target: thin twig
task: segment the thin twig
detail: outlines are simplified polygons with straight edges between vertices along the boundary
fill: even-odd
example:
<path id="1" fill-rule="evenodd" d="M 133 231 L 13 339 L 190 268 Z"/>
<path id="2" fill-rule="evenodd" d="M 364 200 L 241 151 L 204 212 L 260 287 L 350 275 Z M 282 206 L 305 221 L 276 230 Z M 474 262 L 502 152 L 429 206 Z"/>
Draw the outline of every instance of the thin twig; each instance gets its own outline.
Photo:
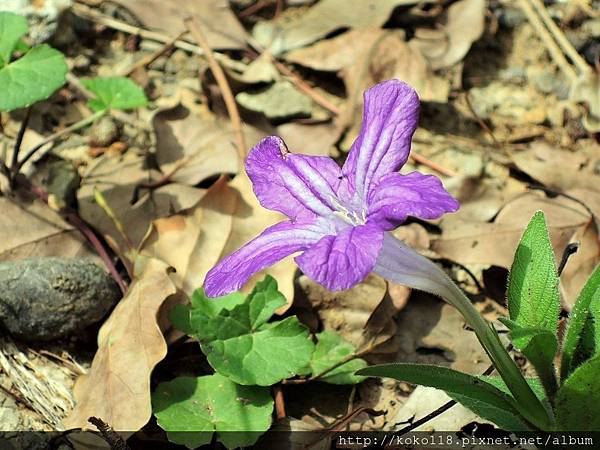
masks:
<path id="1" fill-rule="evenodd" d="M 8 178 L 10 177 L 10 170 L 9 168 L 4 161 L 0 158 L 0 172 Z"/>
<path id="2" fill-rule="evenodd" d="M 274 0 L 260 0 L 255 3 L 247 7 L 238 13 L 238 18 L 244 18 L 254 14 L 271 5 L 274 3 Z"/>
<path id="3" fill-rule="evenodd" d="M 247 149 L 243 133 L 241 120 L 235 99 L 226 78 L 224 71 L 215 58 L 206 38 L 196 20 L 192 18 L 186 18 L 184 22 L 188 30 L 204 51 L 210 67 L 220 89 L 236 136 L 238 152 L 241 161 L 245 161 L 246 149 Z"/>
<path id="4" fill-rule="evenodd" d="M 112 450 L 130 450 L 130 448 L 119 434 L 114 431 L 109 425 L 99 418 L 93 417 L 89 417 L 88 422 L 94 425 L 98 430 L 103 439 L 109 444 Z"/>
<path id="5" fill-rule="evenodd" d="M 287 416 L 285 406 L 285 402 L 282 388 L 281 384 L 273 385 L 274 401 L 277 419 L 282 419 Z"/>
<path id="6" fill-rule="evenodd" d="M 136 69 L 146 67 L 155 61 L 160 57 L 169 51 L 174 47 L 176 42 L 182 38 L 188 31 L 183 31 L 177 36 L 173 38 L 167 42 L 157 50 L 150 54 L 143 57 L 125 69 L 118 72 L 118 75 L 123 76 L 130 76 Z"/>
<path id="7" fill-rule="evenodd" d="M 414 430 L 424 424 L 437 417 L 445 412 L 457 404 L 457 401 L 453 400 L 450 400 L 435 410 L 418 420 L 403 428 L 397 432 L 393 433 L 393 437 L 398 437 L 406 434 Z M 491 365 L 483 372 L 482 376 L 490 375 L 495 369 L 493 365 Z"/>
<path id="8" fill-rule="evenodd" d="M 276 59 L 274 56 L 268 53 L 269 58 L 276 69 L 301 91 L 311 98 L 316 103 L 336 116 L 340 114 L 340 109 L 312 88 L 309 84 L 296 74 L 284 64 Z M 251 53 L 254 58 L 258 58 L 262 54 L 266 54 L 267 52 L 256 40 L 249 37 L 246 42 L 250 47 L 252 51 Z"/>
<path id="9" fill-rule="evenodd" d="M 495 136 L 492 130 L 485 122 L 477 113 L 471 101 L 468 90 L 464 93 L 466 103 L 471 113 L 479 125 L 491 138 L 495 146 L 500 146 L 500 143 Z"/>
<path id="10" fill-rule="evenodd" d="M 543 22 L 565 54 L 568 56 L 580 72 L 581 75 L 591 72 L 591 68 L 584 59 L 571 44 L 564 34 L 552 19 L 546 8 L 540 0 L 529 0 L 541 18 Z"/>
<path id="11" fill-rule="evenodd" d="M 313 375 L 309 378 L 293 379 L 283 380 L 281 384 L 302 384 L 316 381 L 322 378 L 334 370 L 343 365 L 353 360 L 361 357 L 369 353 L 376 347 L 381 344 L 373 339 L 372 343 L 362 350 L 352 353 L 343 358 L 336 363 L 317 374 Z"/>
<path id="12" fill-rule="evenodd" d="M 430 160 L 417 152 L 411 151 L 410 158 L 415 162 L 419 164 L 423 165 L 432 169 L 443 175 L 451 177 L 457 176 L 457 173 L 454 171 Z"/>
<path id="13" fill-rule="evenodd" d="M 163 43 L 168 43 L 173 37 L 161 33 L 147 30 L 107 16 L 93 9 L 79 3 L 75 3 L 71 10 L 77 15 L 81 17 L 95 22 L 118 31 L 126 33 L 146 39 Z M 205 53 L 198 45 L 192 44 L 184 40 L 180 39 L 174 42 L 173 46 L 197 55 L 203 56 Z M 214 56 L 219 59 L 224 57 L 218 53 Z"/>
<path id="14" fill-rule="evenodd" d="M 562 51 L 555 41 L 550 33 L 538 16 L 532 7 L 528 0 L 519 0 L 519 4 L 529 21 L 544 43 L 551 56 L 555 62 L 572 84 L 578 79 L 577 74 L 564 55 Z"/>
<path id="15" fill-rule="evenodd" d="M 564 269 L 570 257 L 578 251 L 580 244 L 575 242 L 573 243 L 569 243 L 565 248 L 561 257 L 561 260 L 558 266 L 557 271 L 559 277 L 561 276 Z"/>
<path id="16" fill-rule="evenodd" d="M 36 152 L 44 146 L 72 132 L 83 128 L 89 125 L 104 115 L 108 111 L 104 110 L 101 110 L 55 133 L 45 138 L 36 145 L 30 149 L 23 159 L 18 164 L 18 169 L 19 171 L 29 159 L 34 156 Z"/>
<path id="17" fill-rule="evenodd" d="M 16 176 L 20 169 L 19 160 L 18 156 L 20 151 L 24 135 L 28 125 L 32 109 L 32 105 L 28 108 L 27 108 L 25 117 L 21 123 L 19 131 L 14 144 L 13 150 L 11 168 L 10 166 L 11 174 L 10 181 L 11 187 L 14 186 L 14 180 Z"/>
<path id="18" fill-rule="evenodd" d="M 288 78 L 291 83 L 308 96 L 316 103 L 330 112 L 335 115 L 340 115 L 340 109 L 316 91 L 307 83 L 290 69 L 282 63 L 271 56 L 274 65 L 278 70 L 280 72 Z"/>
<path id="19" fill-rule="evenodd" d="M 69 209 L 61 211 L 67 221 L 77 229 L 90 243 L 94 248 L 104 263 L 112 277 L 115 281 L 124 295 L 128 287 L 119 273 L 106 249 L 93 230 L 75 211 Z M 49 194 L 42 188 L 35 185 L 23 175 L 19 174 L 16 178 L 16 183 L 23 188 L 34 195 L 40 200 L 47 204 L 49 200 Z"/>
<path id="20" fill-rule="evenodd" d="M 70 86 L 74 88 L 78 91 L 87 99 L 95 99 L 96 95 L 89 90 L 81 83 L 80 79 L 71 72 L 67 72 L 66 79 Z"/>

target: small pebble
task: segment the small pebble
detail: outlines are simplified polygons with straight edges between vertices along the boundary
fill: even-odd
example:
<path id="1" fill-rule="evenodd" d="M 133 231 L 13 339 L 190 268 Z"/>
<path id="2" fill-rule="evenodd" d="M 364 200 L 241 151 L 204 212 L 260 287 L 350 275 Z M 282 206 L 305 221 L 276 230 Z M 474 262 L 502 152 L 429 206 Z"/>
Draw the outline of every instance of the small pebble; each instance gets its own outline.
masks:
<path id="1" fill-rule="evenodd" d="M 89 135 L 89 143 L 91 146 L 102 147 L 106 147 L 118 139 L 120 134 L 119 128 L 112 117 L 108 116 L 103 116 L 95 123 L 91 127 Z"/>

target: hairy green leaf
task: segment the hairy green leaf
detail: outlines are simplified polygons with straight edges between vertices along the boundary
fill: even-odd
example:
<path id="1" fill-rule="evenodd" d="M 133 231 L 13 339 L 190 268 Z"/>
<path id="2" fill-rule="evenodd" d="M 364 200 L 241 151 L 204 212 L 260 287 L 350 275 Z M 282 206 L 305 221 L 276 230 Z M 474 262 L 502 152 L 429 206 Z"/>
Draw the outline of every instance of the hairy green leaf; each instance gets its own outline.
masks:
<path id="1" fill-rule="evenodd" d="M 506 319 L 500 319 L 510 330 L 510 337 L 512 342 L 517 349 L 521 351 L 534 367 L 549 397 L 553 398 L 558 387 L 554 362 L 554 358 L 558 349 L 558 341 L 556 335 L 547 330 L 539 328 L 530 328 L 522 327 L 513 321 Z"/>
<path id="2" fill-rule="evenodd" d="M 38 101 L 46 99 L 65 83 L 65 75 L 68 69 L 62 53 L 45 44 L 34 48 L 28 52 L 21 58 L 7 65 L 0 69 L 0 110 L 9 111 L 19 108 L 26 107 Z"/>
<path id="3" fill-rule="evenodd" d="M 196 378 L 192 377 L 180 377 L 168 382 L 160 383 L 152 396 L 153 411 L 160 427 L 166 431 L 170 441 L 193 449 L 210 443 L 215 432 L 217 433 L 217 439 L 229 449 L 249 446 L 255 443 L 260 435 L 270 427 L 273 401 L 267 388 L 255 386 L 239 386 L 220 374 L 215 374 Z"/>
<path id="4" fill-rule="evenodd" d="M 461 401 L 453 395 L 450 396 L 455 399 L 470 409 L 481 417 L 491 421 L 501 428 L 508 431 L 529 431 L 535 429 L 520 416 L 514 416 L 510 414 L 506 415 L 493 409 L 488 411 L 485 405 L 478 404 L 472 405 L 468 404 L 469 399 Z M 542 403 L 547 403 L 546 394 L 541 382 L 538 378 L 531 378 L 526 378 L 527 382 Z M 508 395 L 510 395 L 510 390 L 500 376 L 479 376 L 479 378 L 491 384 Z"/>
<path id="5" fill-rule="evenodd" d="M 124 77 L 96 77 L 98 78 L 82 79 L 81 81 L 84 86 L 97 96 L 88 102 L 89 106 L 95 111 L 111 109 L 132 109 L 145 106 L 147 105 L 147 99 L 142 88 L 128 78 Z"/>
<path id="6" fill-rule="evenodd" d="M 600 430 L 600 354 L 587 361 L 574 370 L 564 382 L 557 394 L 555 402 L 556 416 L 560 431 L 595 431 Z"/>
<path id="7" fill-rule="evenodd" d="M 310 362 L 310 366 L 313 376 L 319 374 L 343 360 L 346 357 L 352 354 L 357 350 L 352 344 L 346 341 L 338 334 L 332 331 L 328 330 L 316 335 L 318 341 Z M 358 384 L 367 377 L 355 375 L 354 372 L 367 366 L 367 363 L 363 359 L 357 358 L 351 360 L 340 366 L 332 370 L 318 380 L 332 384 Z"/>
<path id="8" fill-rule="evenodd" d="M 510 318 L 520 326 L 526 328 L 537 328 L 547 330 L 556 336 L 560 306 L 560 301 L 558 287 L 558 277 L 555 265 L 554 255 L 543 213 L 539 211 L 534 214 L 518 246 L 510 273 L 508 291 L 508 303 Z"/>
<path id="9" fill-rule="evenodd" d="M 9 63 L 12 54 L 21 38 L 27 33 L 28 29 L 27 21 L 24 16 L 4 11 L 0 13 L 0 67 L 1 67 Z"/>
<path id="10" fill-rule="evenodd" d="M 590 357 L 595 351 L 595 349 L 600 349 L 600 324 L 597 323 L 600 319 L 600 264 L 596 268 L 581 291 L 577 299 L 569 316 L 565 337 L 563 343 L 563 351 L 561 367 L 561 379 L 564 380 L 574 368 L 574 364 L 578 353 Z"/>
<path id="11" fill-rule="evenodd" d="M 499 389 L 492 384 L 477 377 L 466 374 L 444 367 L 419 364 L 396 363 L 374 366 L 359 370 L 357 374 L 361 375 L 393 378 L 397 380 L 432 387 L 443 390 L 450 396 L 480 416 L 499 424 L 519 427 L 525 423 L 519 419 L 519 414 L 514 406 L 514 399 L 508 394 Z"/>

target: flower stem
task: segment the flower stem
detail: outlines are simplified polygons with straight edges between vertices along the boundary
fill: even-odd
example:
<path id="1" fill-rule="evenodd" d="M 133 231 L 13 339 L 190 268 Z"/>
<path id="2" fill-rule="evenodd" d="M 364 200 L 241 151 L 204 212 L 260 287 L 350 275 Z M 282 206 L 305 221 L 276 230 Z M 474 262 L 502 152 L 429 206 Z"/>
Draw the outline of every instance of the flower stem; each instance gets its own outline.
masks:
<path id="1" fill-rule="evenodd" d="M 494 327 L 483 318 L 460 289 L 450 279 L 441 269 L 428 259 L 419 254 L 388 233 L 386 233 L 381 251 L 373 272 L 393 282 L 430 293 L 441 297 L 457 309 L 463 316 L 466 322 L 474 331 L 496 369 L 504 381 L 516 400 L 515 406 L 533 425 L 542 430 L 549 431 L 553 429 L 553 421 L 545 408 L 526 381 L 516 364 L 502 344 Z"/>

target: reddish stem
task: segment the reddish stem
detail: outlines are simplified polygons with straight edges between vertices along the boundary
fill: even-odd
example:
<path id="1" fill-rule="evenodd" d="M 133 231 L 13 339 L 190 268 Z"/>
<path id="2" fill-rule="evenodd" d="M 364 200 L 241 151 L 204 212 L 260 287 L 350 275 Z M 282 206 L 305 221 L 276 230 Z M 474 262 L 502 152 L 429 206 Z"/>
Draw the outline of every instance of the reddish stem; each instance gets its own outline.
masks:
<path id="1" fill-rule="evenodd" d="M 67 210 L 62 213 L 66 220 L 77 229 L 88 240 L 104 263 L 112 277 L 118 285 L 122 293 L 125 294 L 127 287 L 125 282 L 119 273 L 104 246 L 90 226 L 74 211 Z M 28 179 L 21 175 L 19 175 L 16 180 L 18 184 L 36 196 L 40 200 L 48 205 L 48 193 L 42 188 L 31 183 Z"/>

